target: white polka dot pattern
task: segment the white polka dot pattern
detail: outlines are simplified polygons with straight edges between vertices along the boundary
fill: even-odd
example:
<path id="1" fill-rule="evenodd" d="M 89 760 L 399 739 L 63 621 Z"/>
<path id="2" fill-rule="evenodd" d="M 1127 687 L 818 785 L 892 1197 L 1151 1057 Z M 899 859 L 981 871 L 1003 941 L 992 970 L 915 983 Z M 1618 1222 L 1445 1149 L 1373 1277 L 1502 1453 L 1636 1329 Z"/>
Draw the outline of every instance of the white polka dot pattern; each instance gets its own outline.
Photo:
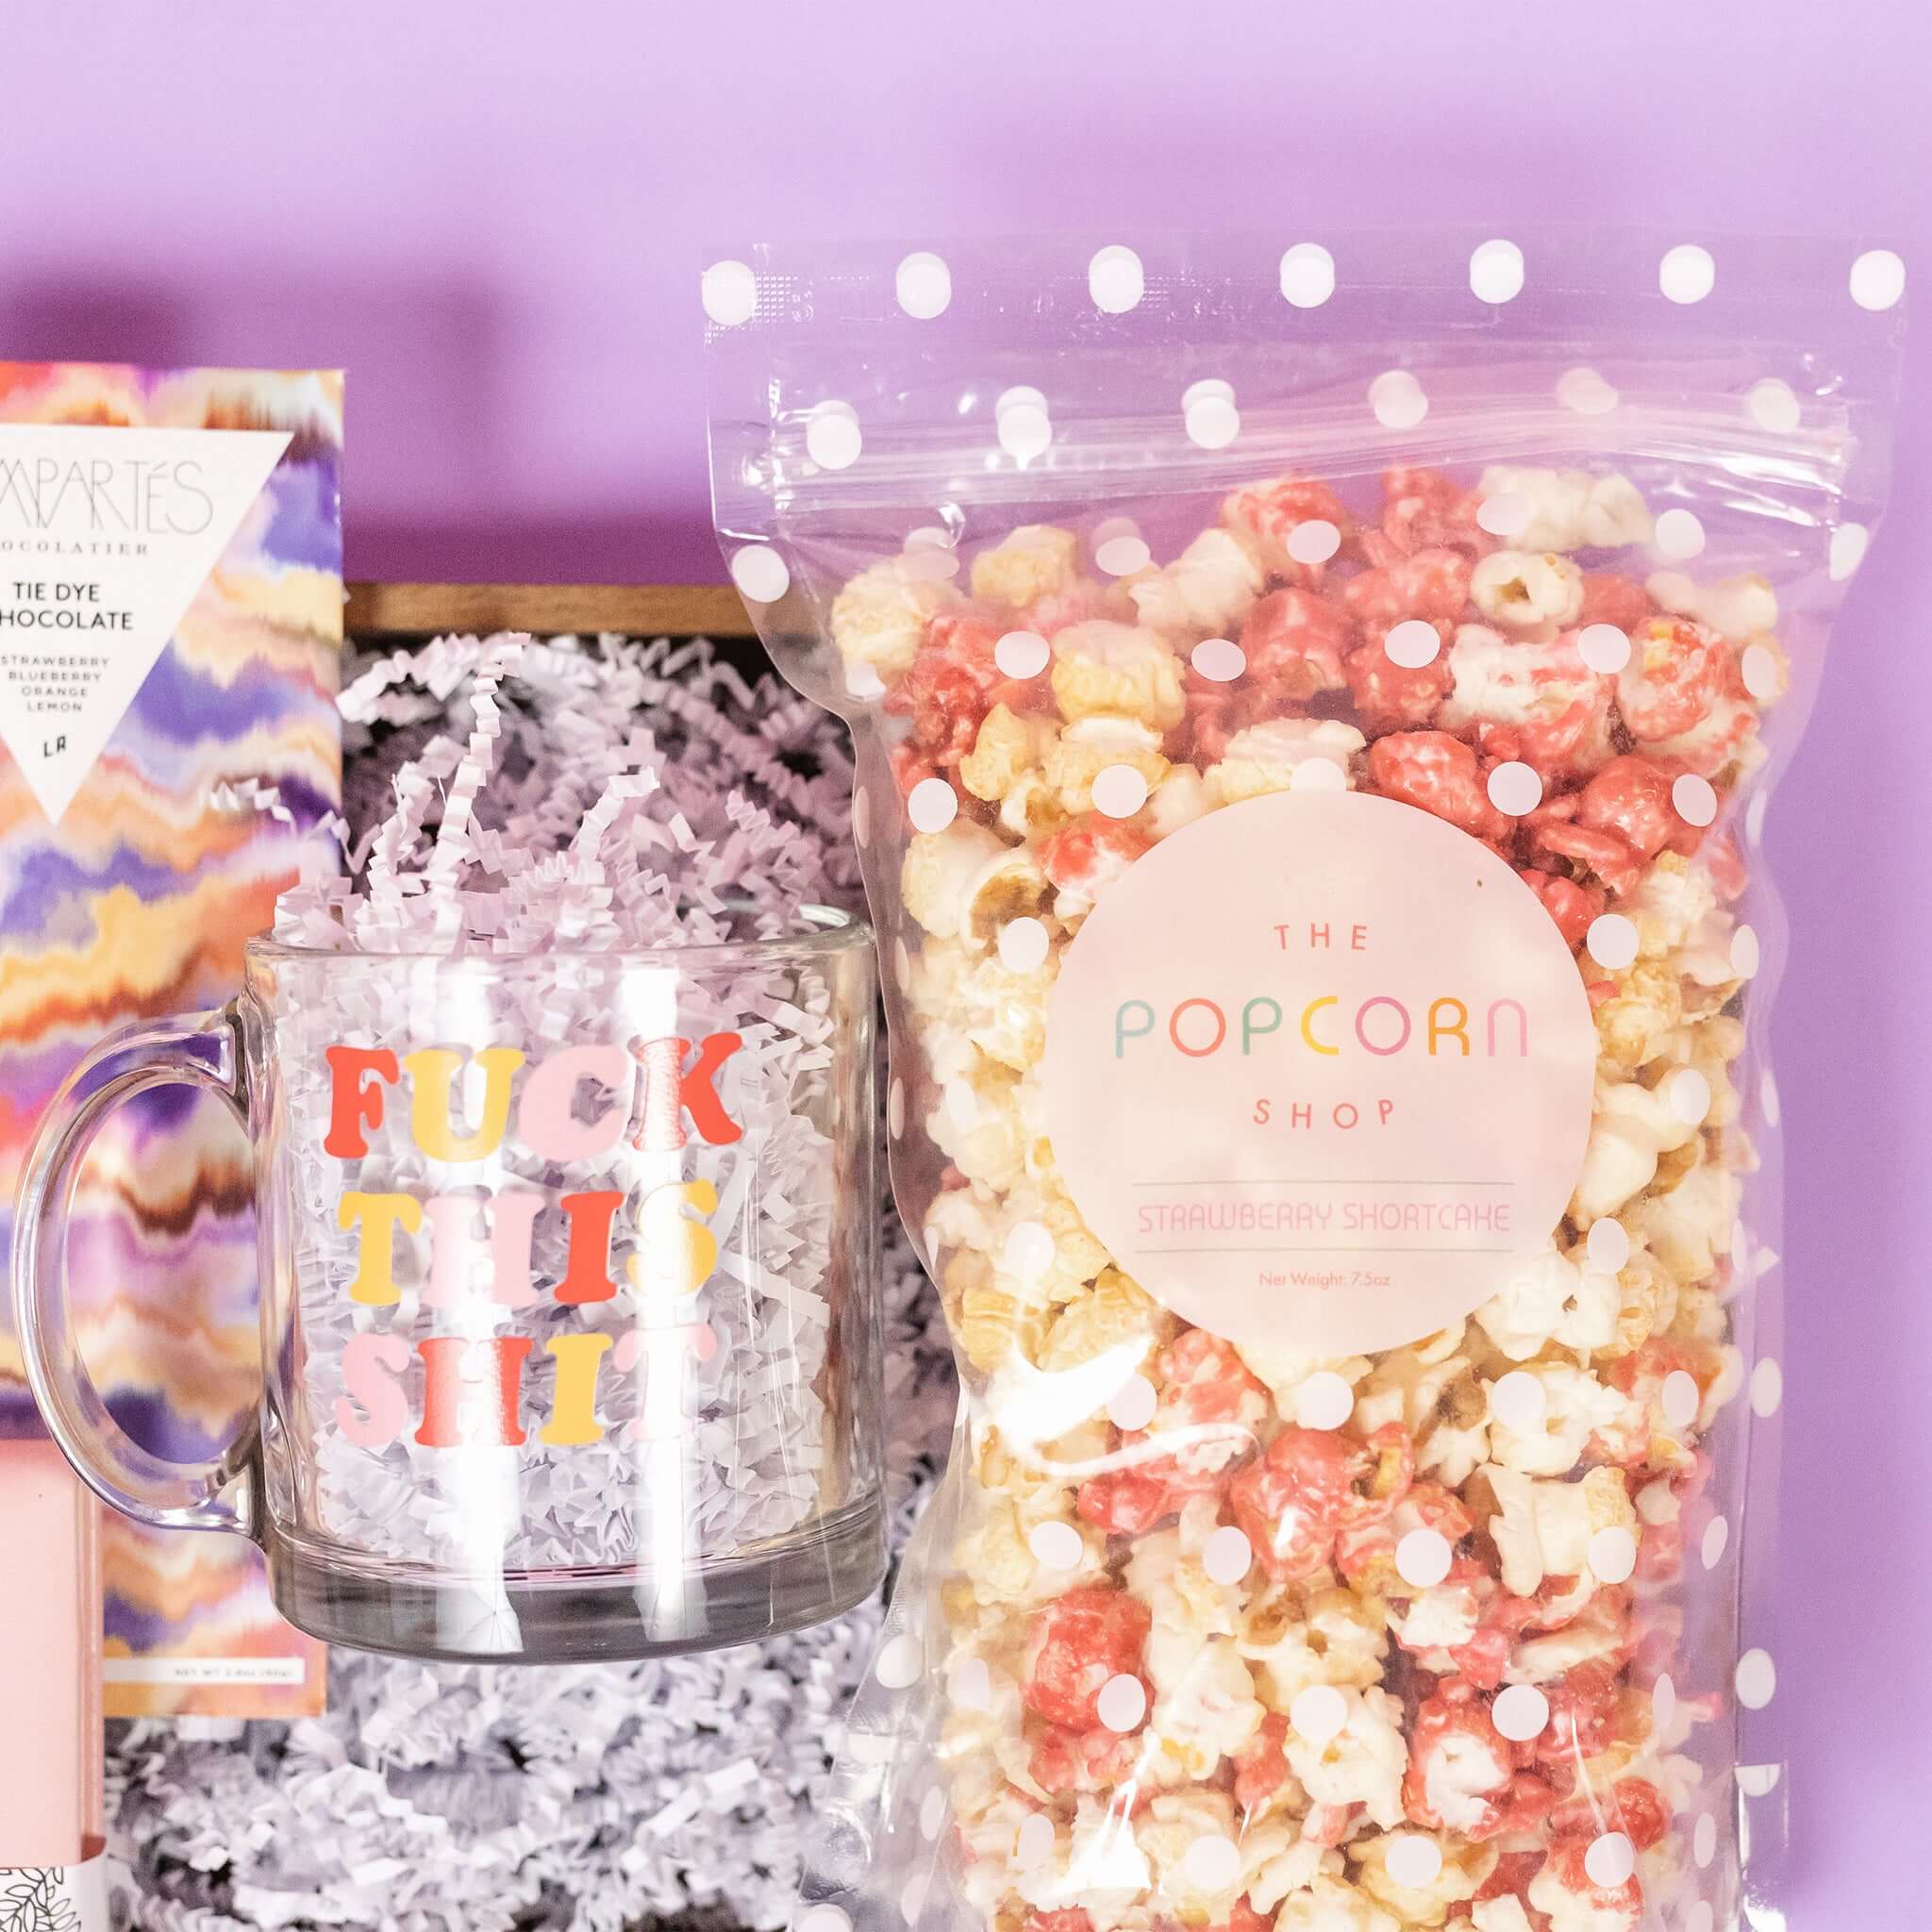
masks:
<path id="1" fill-rule="evenodd" d="M 1137 1374 L 1127 1378 L 1108 1403 L 1109 1419 L 1123 1431 L 1133 1432 L 1146 1428 L 1153 1420 L 1158 1408 L 1158 1396 L 1153 1385 L 1145 1376 Z"/>
<path id="2" fill-rule="evenodd" d="M 1094 561 L 1098 569 L 1107 575 L 1117 577 L 1129 575 L 1147 568 L 1151 562 L 1151 552 L 1146 542 L 1141 537 L 1124 535 L 1112 538 L 1099 545 L 1094 554 Z"/>
<path id="3" fill-rule="evenodd" d="M 1490 1391 L 1489 1404 L 1491 1417 L 1517 1434 L 1528 1434 L 1542 1427 L 1547 1408 L 1547 1398 L 1542 1383 L 1534 1374 L 1519 1370 L 1504 1374 Z"/>
<path id="4" fill-rule="evenodd" d="M 1410 429 L 1419 425 L 1427 414 L 1428 402 L 1420 381 L 1408 371 L 1393 370 L 1377 376 L 1370 386 L 1369 402 L 1376 421 L 1384 427 L 1399 430 Z"/>
<path id="5" fill-rule="evenodd" d="M 1042 922 L 1031 916 L 1022 916 L 1008 923 L 1001 930 L 998 942 L 999 957 L 1003 965 L 1014 973 L 1031 973 L 1045 963 L 1050 948 L 1050 937 Z"/>
<path id="6" fill-rule="evenodd" d="M 1713 1518 L 1706 1529 L 1701 1541 L 1700 1555 L 1704 1568 L 1707 1571 L 1714 1570 L 1722 1560 L 1727 1547 L 1729 1537 L 1729 1526 L 1725 1517 L 1721 1514 Z"/>
<path id="7" fill-rule="evenodd" d="M 1509 817 L 1523 817 L 1536 809 L 1542 797 L 1542 780 L 1533 766 L 1522 761 L 1510 760 L 1497 765 L 1489 774 L 1486 790 L 1491 803 L 1501 812 Z"/>
<path id="8" fill-rule="evenodd" d="M 1591 1267 L 1614 1274 L 1627 1263 L 1631 1251 L 1629 1235 L 1619 1221 L 1605 1217 L 1592 1224 L 1586 1241 L 1586 1251 Z"/>
<path id="9" fill-rule="evenodd" d="M 1011 1227 L 1003 1245 L 1002 1263 L 1006 1272 L 1024 1281 L 1033 1282 L 1041 1279 L 1053 1266 L 1057 1247 L 1051 1231 L 1039 1222 L 1024 1221 Z"/>
<path id="10" fill-rule="evenodd" d="M 783 597 L 790 586 L 789 570 L 780 555 L 769 546 L 755 543 L 737 550 L 730 559 L 730 572 L 735 585 L 747 600 L 761 603 L 773 603 Z"/>
<path id="11" fill-rule="evenodd" d="M 1765 1709 L 1775 1697 L 1776 1676 L 1774 1659 L 1763 1648 L 1753 1648 L 1739 1658 L 1735 1674 L 1735 1685 L 1739 1703 L 1748 1710 Z"/>
<path id="12" fill-rule="evenodd" d="M 1629 1880 L 1635 1871 L 1635 1852 L 1631 1840 L 1623 1832 L 1611 1832 L 1598 1836 L 1587 1848 L 1584 1860 L 1586 1873 L 1593 1884 L 1607 1890 L 1616 1890 Z"/>
<path id="13" fill-rule="evenodd" d="M 1131 765 L 1116 764 L 1103 769 L 1094 778 L 1091 789 L 1094 808 L 1104 816 L 1115 819 L 1129 819 L 1145 805 L 1148 794 L 1147 783 L 1142 774 Z"/>
<path id="14" fill-rule="evenodd" d="M 862 436 L 857 411 L 848 402 L 829 401 L 819 405 L 808 418 L 806 438 L 808 456 L 824 469 L 835 471 L 845 469 L 857 460 L 862 450 Z"/>
<path id="15" fill-rule="evenodd" d="M 1547 1727 L 1550 1712 L 1546 1695 L 1533 1685 L 1507 1686 L 1499 1692 L 1491 1708 L 1491 1719 L 1500 1734 L 1509 1741 L 1525 1742 L 1540 1737 Z"/>
<path id="16" fill-rule="evenodd" d="M 915 830 L 922 833 L 935 834 L 943 831 L 953 823 L 958 809 L 958 799 L 952 786 L 943 778 L 932 776 L 921 780 L 913 788 L 908 799 L 908 817 Z"/>
<path id="17" fill-rule="evenodd" d="M 1718 807 L 1717 794 L 1708 780 L 1694 773 L 1682 773 L 1674 780 L 1672 791 L 1673 806 L 1679 818 L 1691 826 L 1701 827 L 1709 825 L 1716 818 Z"/>
<path id="18" fill-rule="evenodd" d="M 1666 1090 L 1667 1102 L 1673 1114 L 1684 1124 L 1694 1126 L 1702 1124 L 1708 1113 L 1711 1102 L 1711 1091 L 1707 1078 L 1695 1069 L 1684 1068 L 1671 1075 Z"/>
<path id="19" fill-rule="evenodd" d="M 1747 404 L 1754 422 L 1758 427 L 1774 434 L 1788 434 L 1799 426 L 1801 411 L 1798 398 L 1789 384 L 1775 378 L 1766 378 L 1755 384 L 1747 394 Z"/>
<path id="20" fill-rule="evenodd" d="M 1043 1813 L 1035 1813 L 1026 1818 L 1020 1826 L 1016 1839 L 1016 1852 L 1018 1862 L 1023 1870 L 1032 1869 L 1043 1863 L 1054 1855 L 1056 1840 L 1053 1820 Z"/>
<path id="21" fill-rule="evenodd" d="M 1620 971 L 1632 963 L 1636 958 L 1639 940 L 1637 929 L 1630 920 L 1619 913 L 1605 913 L 1594 919 L 1586 933 L 1586 947 L 1591 958 L 1599 965 L 1609 971 Z"/>
<path id="22" fill-rule="evenodd" d="M 924 1654 L 918 1639 L 908 1632 L 901 1632 L 889 1640 L 882 1647 L 875 1661 L 874 1674 L 879 1683 L 888 1690 L 904 1690 L 916 1683 L 924 1672 Z"/>
<path id="23" fill-rule="evenodd" d="M 1241 1851 L 1231 1840 L 1219 1834 L 1208 1834 L 1195 1840 L 1189 1847 L 1182 1859 L 1183 1875 L 1190 1886 L 1202 1892 L 1214 1893 L 1230 1890 L 1240 1876 L 1241 1862 Z"/>
<path id="24" fill-rule="evenodd" d="M 1137 252 L 1120 243 L 1101 248 L 1090 261 L 1088 280 L 1091 296 L 1096 308 L 1108 314 L 1125 313 L 1140 305 L 1144 292 L 1144 269 Z"/>
<path id="25" fill-rule="evenodd" d="M 1341 540 L 1339 528 L 1327 520 L 1317 519 L 1301 522 L 1291 530 L 1285 546 L 1290 558 L 1305 565 L 1318 565 L 1328 560 L 1339 551 Z"/>
<path id="26" fill-rule="evenodd" d="M 1383 642 L 1384 653 L 1391 661 L 1405 669 L 1420 669 L 1434 661 L 1440 654 L 1441 641 L 1435 625 L 1421 619 L 1409 619 L 1397 624 L 1386 633 Z"/>
<path id="27" fill-rule="evenodd" d="M 1848 285 L 1852 298 L 1859 307 L 1872 311 L 1882 311 L 1896 305 L 1905 292 L 1907 270 L 1902 258 L 1892 251 L 1880 249 L 1861 253 L 1852 263 Z"/>
<path id="28" fill-rule="evenodd" d="M 1560 405 L 1574 413 L 1592 416 L 1611 413 L 1620 402 L 1619 392 L 1596 371 L 1583 366 L 1567 371 L 1556 384 L 1556 396 Z"/>
<path id="29" fill-rule="evenodd" d="M 1585 627 L 1576 638 L 1578 651 L 1588 668 L 1601 675 L 1613 675 L 1624 668 L 1632 655 L 1629 637 L 1622 629 L 1607 624 L 1594 624 Z"/>
<path id="30" fill-rule="evenodd" d="M 1683 1370 L 1674 1370 L 1665 1376 L 1660 1392 L 1660 1405 L 1666 1420 L 1673 1427 L 1680 1430 L 1688 1428 L 1694 1423 L 1701 1408 L 1701 1394 L 1695 1378 Z"/>
<path id="31" fill-rule="evenodd" d="M 1349 1714 L 1349 1705 L 1343 1693 L 1333 1686 L 1320 1684 L 1305 1688 L 1292 1698 L 1290 1709 L 1290 1723 L 1296 1735 L 1318 1748 L 1325 1746 L 1345 1730 Z"/>
<path id="32" fill-rule="evenodd" d="M 1306 1377 L 1297 1387 L 1294 1396 L 1295 1418 L 1300 1426 L 1314 1429 L 1339 1429 L 1346 1424 L 1353 1413 L 1355 1404 L 1352 1387 L 1347 1380 L 1333 1371 L 1318 1371 Z"/>
<path id="33" fill-rule="evenodd" d="M 1396 1885 L 1412 1889 L 1421 1889 L 1434 1884 L 1442 1870 L 1441 1852 L 1434 1840 L 1418 1834 L 1406 1834 L 1393 1838 L 1389 1843 L 1385 1860 L 1388 1875 Z"/>
<path id="34" fill-rule="evenodd" d="M 1716 274 L 1715 262 L 1708 251 L 1695 244 L 1681 244 L 1667 251 L 1659 263 L 1659 288 L 1668 300 L 1683 305 L 1699 303 L 1710 294 L 1715 285 Z"/>
<path id="35" fill-rule="evenodd" d="M 1197 674 L 1212 682 L 1231 682 L 1242 675 L 1246 669 L 1246 656 L 1239 643 L 1225 638 L 1209 638 L 1196 643 L 1191 655 L 1191 664 Z"/>
<path id="36" fill-rule="evenodd" d="M 1403 1580 L 1419 1589 L 1427 1589 L 1441 1583 L 1447 1575 L 1453 1561 L 1453 1547 L 1442 1534 L 1435 1529 L 1424 1526 L 1408 1531 L 1398 1541 L 1395 1554 L 1396 1572 Z"/>
<path id="37" fill-rule="evenodd" d="M 951 303 L 952 287 L 949 268 L 941 256 L 925 251 L 910 253 L 900 261 L 895 272 L 895 297 L 902 311 L 915 320 L 932 320 L 944 312 Z"/>
<path id="38" fill-rule="evenodd" d="M 1490 304 L 1504 304 L 1513 299 L 1523 290 L 1525 275 L 1524 258 L 1520 247 L 1508 240 L 1495 239 L 1481 243 L 1472 254 L 1469 279 L 1472 291 L 1479 301 Z"/>
<path id="39" fill-rule="evenodd" d="M 1613 1525 L 1599 1530 L 1591 1538 L 1588 1547 L 1588 1563 L 1592 1574 L 1602 1584 L 1616 1585 L 1624 1582 L 1634 1574 L 1638 1551 L 1637 1539 L 1627 1527 Z"/>
<path id="40" fill-rule="evenodd" d="M 928 1843 L 937 1840 L 943 1827 L 947 1812 L 947 1803 L 944 1791 L 941 1787 L 935 1786 L 926 1792 L 921 1804 L 919 1822 L 922 1836 Z"/>
<path id="41" fill-rule="evenodd" d="M 1490 534 L 1505 540 L 1512 540 L 1521 536 L 1530 524 L 1534 508 L 1528 496 L 1514 492 L 1506 492 L 1485 499 L 1476 509 L 1477 525 Z"/>
<path id="42" fill-rule="evenodd" d="M 704 272 L 701 281 L 701 301 L 707 316 L 719 326 L 736 326 L 751 319 L 756 310 L 758 295 L 755 273 L 745 262 L 728 258 L 713 264 Z"/>
<path id="43" fill-rule="evenodd" d="M 1035 1525 L 1027 1536 L 1028 1547 L 1037 1563 L 1046 1570 L 1066 1572 L 1077 1568 L 1085 1554 L 1085 1546 L 1078 1531 L 1069 1524 L 1048 1520 Z"/>
<path id="44" fill-rule="evenodd" d="M 1006 676 L 1021 680 L 1031 679 L 1046 670 L 1051 658 L 1051 650 L 1047 640 L 1035 632 L 1022 630 L 1006 633 L 996 641 L 994 655 L 996 668 Z"/>
<path id="45" fill-rule="evenodd" d="M 1659 554 L 1670 560 L 1687 560 L 1699 555 L 1705 547 L 1706 536 L 1701 521 L 1689 509 L 1675 508 L 1664 511 L 1656 519 L 1653 541 Z"/>
<path id="46" fill-rule="evenodd" d="M 1293 244 L 1283 255 L 1279 268 L 1279 285 L 1282 295 L 1292 306 L 1303 309 L 1321 307 L 1332 296 L 1336 284 L 1336 266 L 1331 253 L 1319 243 L 1305 242 Z"/>
<path id="47" fill-rule="evenodd" d="M 1095 1709 L 1101 1724 L 1119 1735 L 1130 1732 L 1141 1724 L 1146 1713 L 1147 1702 L 1144 1686 L 1139 1677 L 1126 1674 L 1118 1674 L 1107 1679 L 1096 1698 Z"/>
<path id="48" fill-rule="evenodd" d="M 1230 1586 L 1240 1583 L 1247 1574 L 1254 1559 L 1252 1546 L 1246 1535 L 1236 1525 L 1223 1525 L 1210 1533 L 1202 1545 L 1201 1559 L 1204 1572 L 1216 1585 Z"/>

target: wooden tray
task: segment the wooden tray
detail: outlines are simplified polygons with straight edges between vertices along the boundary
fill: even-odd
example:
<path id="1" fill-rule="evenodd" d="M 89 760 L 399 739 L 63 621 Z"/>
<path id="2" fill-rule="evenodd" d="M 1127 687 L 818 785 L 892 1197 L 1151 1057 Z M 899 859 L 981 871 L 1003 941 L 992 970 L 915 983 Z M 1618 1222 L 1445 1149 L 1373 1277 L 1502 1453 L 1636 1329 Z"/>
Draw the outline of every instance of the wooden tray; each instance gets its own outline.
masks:
<path id="1" fill-rule="evenodd" d="M 483 634 L 508 629 L 541 634 L 616 632 L 641 637 L 703 635 L 723 641 L 753 640 L 755 631 L 738 592 L 728 586 L 487 584 L 352 582 L 347 586 L 346 627 L 350 634 L 372 641 L 447 633 Z"/>

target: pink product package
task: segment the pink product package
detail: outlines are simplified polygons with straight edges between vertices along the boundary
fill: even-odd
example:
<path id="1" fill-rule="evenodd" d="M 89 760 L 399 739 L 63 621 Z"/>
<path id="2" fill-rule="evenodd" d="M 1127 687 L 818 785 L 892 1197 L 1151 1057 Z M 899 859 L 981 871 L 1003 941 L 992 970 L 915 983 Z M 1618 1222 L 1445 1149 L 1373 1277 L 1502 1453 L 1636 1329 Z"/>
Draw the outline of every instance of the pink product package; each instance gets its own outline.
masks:
<path id="1" fill-rule="evenodd" d="M 334 705 L 341 636 L 341 377 L 336 374 L 0 362 L 0 1211 L 10 1248 L 15 1184 L 35 1123 L 73 1066 L 102 1035 L 122 1023 L 217 1005 L 240 990 L 242 941 L 269 926 L 279 890 L 336 858 L 326 824 L 340 799 L 340 726 Z M 219 1102 L 182 1087 L 139 1096 L 99 1132 L 75 1196 L 69 1250 L 82 1357 L 119 1424 L 156 1454 L 187 1461 L 213 1456 L 253 1411 L 258 1383 L 253 1190 L 245 1148 Z M 101 1525 L 108 1715 L 302 1716 L 322 1707 L 326 1653 L 275 1613 L 259 1556 L 243 1541 L 151 1530 L 115 1515 Z M 0 1309 L 0 1442 L 40 1434 L 9 1313 Z"/>
<path id="2" fill-rule="evenodd" d="M 911 1550 L 821 1828 L 801 1925 L 1080 1932 L 1184 1925 L 1243 1932 L 1624 1932 L 1774 1924 L 1782 1853 L 1770 1500 L 1781 1387 L 1778 1107 L 1765 1023 L 1785 944 L 1759 839 L 1884 493 L 1904 266 L 1879 246 L 1577 231 L 1505 238 L 1429 233 L 990 242 L 804 258 L 761 248 L 708 270 L 716 516 L 730 570 L 787 675 L 854 728 L 854 823 L 884 958 L 893 1053 L 887 1113 L 897 1200 L 943 1299 L 965 1387 L 953 1465 Z"/>

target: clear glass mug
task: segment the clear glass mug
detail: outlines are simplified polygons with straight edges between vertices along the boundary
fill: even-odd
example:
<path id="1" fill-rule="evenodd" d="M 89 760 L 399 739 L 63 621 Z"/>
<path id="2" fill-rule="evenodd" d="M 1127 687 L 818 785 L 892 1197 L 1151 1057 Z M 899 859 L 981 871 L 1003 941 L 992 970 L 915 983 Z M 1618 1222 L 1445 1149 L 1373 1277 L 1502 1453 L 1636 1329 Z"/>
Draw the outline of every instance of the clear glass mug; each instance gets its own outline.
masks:
<path id="1" fill-rule="evenodd" d="M 811 908 L 795 937 L 651 952 L 469 956 L 345 953 L 251 942 L 242 995 L 222 1011 L 137 1024 L 107 1038 L 79 1066 L 42 1118 L 22 1181 L 13 1264 L 17 1324 L 34 1394 L 69 1460 L 106 1502 L 152 1525 L 241 1531 L 265 1550 L 277 1606 L 294 1624 L 326 1641 L 432 1659 L 558 1662 L 643 1657 L 753 1640 L 831 1617 L 871 1592 L 885 1572 L 874 1114 L 874 966 L 869 928 L 843 913 Z M 117 1427 L 80 1363 L 66 1306 L 65 1219 L 89 1141 L 108 1110 L 137 1091 L 174 1081 L 208 1088 L 227 1099 L 253 1140 L 264 1374 L 258 1423 L 213 1463 L 181 1466 L 148 1454 Z"/>

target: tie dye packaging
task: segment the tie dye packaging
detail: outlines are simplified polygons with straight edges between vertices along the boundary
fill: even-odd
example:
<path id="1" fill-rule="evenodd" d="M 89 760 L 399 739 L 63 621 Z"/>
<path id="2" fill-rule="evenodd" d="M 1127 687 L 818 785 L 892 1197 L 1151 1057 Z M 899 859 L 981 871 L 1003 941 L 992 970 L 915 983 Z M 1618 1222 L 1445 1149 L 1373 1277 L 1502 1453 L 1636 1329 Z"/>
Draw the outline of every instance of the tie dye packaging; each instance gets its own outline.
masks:
<path id="1" fill-rule="evenodd" d="M 887 968 L 893 1183 L 950 1319 L 965 1390 L 952 1468 L 910 1553 L 821 1831 L 799 1926 L 1063 1932 L 1178 1927 L 1288 1932 L 1715 1932 L 1776 1924 L 1782 1801 L 1767 1542 L 1779 1368 L 1778 1099 L 1765 1038 L 1783 931 L 1759 853 L 1770 784 L 1790 751 L 1883 491 L 1904 266 L 1882 248 L 1602 234 L 1499 238 L 1427 235 L 978 244 L 801 263 L 762 250 L 708 270 L 716 512 L 730 569 L 787 675 L 852 724 L 858 753 L 854 819 Z"/>
<path id="2" fill-rule="evenodd" d="M 334 704 L 341 630 L 340 375 L 0 363 L 0 1089 L 8 1225 L 21 1157 L 41 1109 L 83 1052 L 117 1023 L 220 1003 L 239 989 L 242 941 L 271 924 L 276 895 L 304 864 L 334 863 L 322 823 L 340 799 L 340 737 Z M 75 1206 L 70 1255 L 83 1356 L 121 1427 L 158 1455 L 196 1459 L 215 1453 L 254 1407 L 257 1379 L 255 1235 L 247 1150 L 216 1101 L 178 1088 L 138 1097 L 97 1138 Z M 108 1714 L 297 1715 L 322 1707 L 325 1653 L 274 1613 L 258 1557 L 244 1541 L 147 1531 L 116 1517 L 104 1524 Z M 0 1435 L 37 1429 L 8 1316 L 0 1316 Z"/>

